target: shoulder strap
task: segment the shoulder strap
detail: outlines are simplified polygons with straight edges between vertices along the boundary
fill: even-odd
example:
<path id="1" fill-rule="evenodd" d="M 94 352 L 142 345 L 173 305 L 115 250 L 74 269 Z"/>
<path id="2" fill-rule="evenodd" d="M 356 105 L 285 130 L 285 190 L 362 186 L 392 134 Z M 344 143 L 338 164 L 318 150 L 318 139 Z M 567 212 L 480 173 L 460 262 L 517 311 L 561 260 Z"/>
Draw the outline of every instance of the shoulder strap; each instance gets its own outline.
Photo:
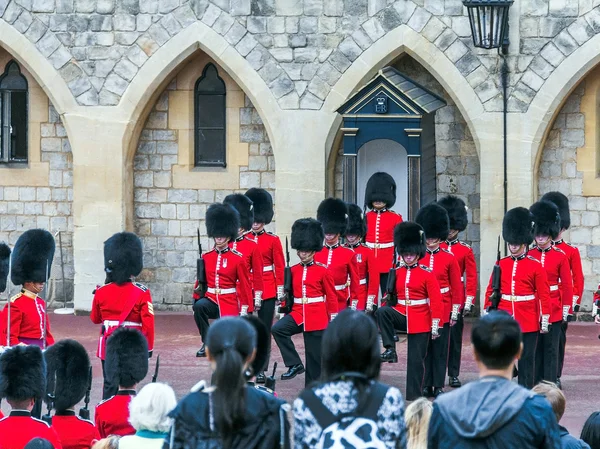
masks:
<path id="1" fill-rule="evenodd" d="M 133 309 L 137 303 L 142 291 L 138 289 L 139 290 L 131 290 L 136 294 L 131 294 L 128 299 L 123 308 L 122 312 L 119 317 L 119 326 L 121 326 L 126 320 L 129 315 L 133 310 Z"/>
<path id="2" fill-rule="evenodd" d="M 321 428 L 325 429 L 340 419 L 331 413 L 331 412 L 316 395 L 312 389 L 306 389 L 301 393 L 300 397 L 304 402 L 305 404 L 310 410 Z"/>
<path id="3" fill-rule="evenodd" d="M 382 384 L 378 382 L 373 382 L 368 394 L 369 399 L 362 410 L 356 412 L 356 416 L 361 416 L 375 420 L 377 419 L 377 415 L 380 408 L 387 394 L 389 387 Z"/>

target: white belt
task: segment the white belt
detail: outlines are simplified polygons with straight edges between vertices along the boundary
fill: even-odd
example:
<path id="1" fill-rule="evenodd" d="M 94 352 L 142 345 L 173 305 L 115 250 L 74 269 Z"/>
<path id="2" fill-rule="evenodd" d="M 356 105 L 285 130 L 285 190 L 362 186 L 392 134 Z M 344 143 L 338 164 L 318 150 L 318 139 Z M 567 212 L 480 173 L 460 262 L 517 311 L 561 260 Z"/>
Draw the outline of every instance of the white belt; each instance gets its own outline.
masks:
<path id="1" fill-rule="evenodd" d="M 440 293 L 444 294 L 449 292 L 450 290 L 450 288 L 448 287 L 444 287 L 446 288 L 441 288 L 440 291 Z"/>
<path id="2" fill-rule="evenodd" d="M 387 248 L 391 248 L 394 246 L 394 242 L 384 243 L 372 243 L 366 242 L 366 244 L 369 248 L 374 249 Z"/>
<path id="3" fill-rule="evenodd" d="M 120 325 L 120 322 L 115 320 L 104 320 L 103 323 L 104 327 L 108 328 L 109 327 L 115 327 Z M 140 323 L 128 321 L 124 321 L 121 325 L 127 327 L 142 327 L 142 324 Z"/>
<path id="4" fill-rule="evenodd" d="M 236 292 L 236 288 L 221 289 L 219 288 L 208 288 L 207 291 L 208 293 L 220 295 L 237 293 Z"/>
<path id="5" fill-rule="evenodd" d="M 294 303 L 297 304 L 311 304 L 315 303 L 324 302 L 324 298 L 325 297 L 321 296 L 320 297 L 304 298 L 294 298 Z"/>
<path id="6" fill-rule="evenodd" d="M 267 272 L 272 271 L 274 270 L 274 266 L 272 265 L 268 265 L 270 266 L 264 266 L 263 268 L 263 272 Z"/>
<path id="7" fill-rule="evenodd" d="M 535 295 L 524 295 L 520 296 L 516 295 L 510 295 L 502 294 L 502 299 L 507 301 L 516 302 L 527 301 L 536 299 Z"/>
<path id="8" fill-rule="evenodd" d="M 425 305 L 429 304 L 429 300 L 427 297 L 426 299 L 412 300 L 398 300 L 398 304 L 401 305 L 416 306 L 421 305 Z"/>
<path id="9" fill-rule="evenodd" d="M 461 276 L 461 282 L 464 282 L 464 278 L 465 277 Z"/>
<path id="10" fill-rule="evenodd" d="M 367 283 L 367 279 L 365 278 L 366 279 L 362 279 L 359 281 L 359 285 L 366 285 Z"/>
<path id="11" fill-rule="evenodd" d="M 557 291 L 559 288 L 559 286 L 557 285 L 551 285 L 550 287 L 550 291 Z"/>
<path id="12" fill-rule="evenodd" d="M 347 284 L 342 284 L 344 285 L 337 285 L 335 286 L 335 290 L 340 291 L 346 289 L 348 287 Z"/>

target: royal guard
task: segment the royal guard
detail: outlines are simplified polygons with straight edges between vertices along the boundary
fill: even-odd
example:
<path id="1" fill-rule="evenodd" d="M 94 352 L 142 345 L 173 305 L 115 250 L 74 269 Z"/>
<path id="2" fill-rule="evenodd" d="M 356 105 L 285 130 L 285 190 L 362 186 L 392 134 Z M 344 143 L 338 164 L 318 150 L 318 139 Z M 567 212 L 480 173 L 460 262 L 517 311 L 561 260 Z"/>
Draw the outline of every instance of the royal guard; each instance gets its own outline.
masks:
<path id="1" fill-rule="evenodd" d="M 47 439 L 55 449 L 62 449 L 60 440 L 54 428 L 45 422 L 32 417 L 31 411 L 36 401 L 40 401 L 43 397 L 46 384 L 45 365 L 41 349 L 37 345 L 19 346 L 7 349 L 0 358 L 0 398 L 6 398 L 11 408 L 11 412 L 9 416 L 0 419 L 0 449 L 23 449 L 28 442 L 37 437 Z"/>
<path id="2" fill-rule="evenodd" d="M 426 360 L 424 397 L 436 397 L 443 392 L 448 358 L 448 348 L 450 336 L 450 327 L 455 325 L 460 314 L 460 309 L 464 303 L 464 287 L 461 280 L 461 272 L 456 258 L 447 250 L 441 248 L 440 244 L 448 238 L 449 232 L 449 219 L 446 209 L 436 203 L 431 203 L 421 208 L 418 212 L 415 221 L 424 229 L 426 240 L 426 252 L 420 263 L 429 268 L 436 276 L 444 304 L 444 311 L 439 330 L 440 338 L 431 340 Z"/>
<path id="3" fill-rule="evenodd" d="M 486 299 L 485 308 L 499 309 L 507 312 L 519 323 L 523 336 L 523 350 L 518 363 L 518 384 L 530 389 L 534 386 L 535 376 L 535 355 L 539 334 L 548 332 L 550 313 L 550 291 L 546 272 L 539 261 L 528 254 L 528 248 L 534 239 L 533 233 L 534 224 L 533 217 L 528 209 L 522 207 L 518 207 L 508 211 L 503 220 L 502 230 L 503 238 L 508 245 L 510 255 L 501 259 L 497 262 L 500 270 L 500 281 L 496 292 L 494 288 L 494 279 L 492 274 L 486 293 Z"/>
<path id="4" fill-rule="evenodd" d="M 10 266 L 10 259 L 11 251 L 8 245 L 4 243 L 0 243 L 0 293 L 3 293 L 7 287 L 7 282 Z M 7 321 L 6 323 L 7 318 L 4 314 L 4 310 L 0 310 L 0 348 L 7 345 L 6 337 Z M 0 418 L 3 417 L 1 410 L 0 412 Z"/>
<path id="5" fill-rule="evenodd" d="M 373 249 L 375 261 L 380 277 L 381 294 L 384 295 L 386 290 L 388 273 L 395 263 L 394 240 L 394 228 L 403 221 L 401 215 L 391 210 L 396 200 L 396 184 L 392 176 L 384 172 L 377 172 L 371 176 L 367 183 L 365 194 L 365 208 L 371 209 L 365 215 L 367 229 L 365 243 L 369 248 Z"/>
<path id="6" fill-rule="evenodd" d="M 284 297 L 284 275 L 285 261 L 281 242 L 278 236 L 265 230 L 265 225 L 271 224 L 274 214 L 272 197 L 265 189 L 251 188 L 244 194 L 253 202 L 254 220 L 251 231 L 246 236 L 256 242 L 261 252 L 263 263 L 262 273 L 263 287 L 262 303 L 257 315 L 264 324 L 269 333 L 268 345 L 269 349 L 265 370 L 269 366 L 271 343 L 270 336 L 277 300 Z M 262 371 L 256 374 L 256 383 L 265 383 L 265 376 Z"/>
<path id="7" fill-rule="evenodd" d="M 242 254 L 246 263 L 250 276 L 252 292 L 254 300 L 250 305 L 249 312 L 253 312 L 260 309 L 262 305 L 262 298 L 264 289 L 263 284 L 263 263 L 262 254 L 257 244 L 251 237 L 246 235 L 251 228 L 254 222 L 254 213 L 252 200 L 243 194 L 232 194 L 225 197 L 222 204 L 229 204 L 237 210 L 240 216 L 240 228 L 236 239 L 229 242 L 230 248 L 237 251 Z"/>
<path id="8" fill-rule="evenodd" d="M 61 340 L 44 352 L 47 370 L 47 396 L 50 394 L 54 397 L 53 404 L 56 411 L 52 419 L 52 426 L 56 431 L 60 439 L 63 449 L 89 449 L 95 441 L 100 439 L 100 435 L 94 424 L 90 421 L 79 417 L 75 411 L 75 407 L 85 396 L 91 381 L 90 377 L 91 369 L 90 360 L 86 350 L 80 343 L 74 340 Z"/>
<path id="9" fill-rule="evenodd" d="M 321 202 L 317 211 L 317 219 L 323 227 L 325 239 L 323 248 L 315 254 L 315 261 L 326 266 L 331 273 L 334 281 L 338 299 L 338 312 L 350 306 L 355 309 L 358 307 L 359 281 L 358 269 L 354 251 L 341 245 L 340 238 L 345 235 L 348 219 L 348 212 L 346 203 L 340 199 L 328 198 Z"/>
<path id="10" fill-rule="evenodd" d="M 20 236 L 16 243 L 11 256 L 11 279 L 13 284 L 22 286 L 20 293 L 12 297 L 4 310 L 4 319 L 11 324 L 6 330 L 6 339 L 9 347 L 20 344 L 35 345 L 43 349 L 53 344 L 54 340 L 50 328 L 50 320 L 46 310 L 46 302 L 38 295 L 43 291 L 49 277 L 55 250 L 55 242 L 53 236 L 48 231 L 40 229 L 28 230 Z"/>
<path id="11" fill-rule="evenodd" d="M 463 313 L 469 313 L 474 303 L 477 291 L 477 268 L 473 251 L 471 246 L 458 239 L 459 233 L 465 230 L 468 223 L 467 208 L 463 200 L 457 197 L 450 195 L 439 200 L 438 204 L 445 208 L 448 213 L 450 225 L 450 231 L 447 239 L 439 245 L 453 254 L 458 263 L 461 276 L 461 281 L 465 287 L 465 303 L 460 308 L 456 324 L 450 328 L 450 338 L 448 360 L 448 368 L 449 386 L 456 389 L 462 385 L 459 379 L 462 352 L 463 330 L 464 326 Z"/>
<path id="12" fill-rule="evenodd" d="M 291 297 L 293 301 L 292 310 L 276 323 L 272 329 L 273 337 L 281 352 L 284 363 L 289 370 L 281 376 L 281 380 L 289 380 L 305 372 L 305 368 L 296 350 L 291 337 L 296 334 L 303 333 L 306 359 L 306 367 L 305 386 L 319 379 L 321 372 L 321 344 L 323 333 L 329 323 L 337 314 L 338 307 L 337 296 L 332 275 L 325 265 L 314 261 L 314 255 L 323 248 L 324 236 L 323 228 L 319 222 L 310 218 L 296 220 L 292 227 L 291 238 L 291 247 L 296 250 L 301 262 L 291 267 L 292 286 Z"/>
<path id="13" fill-rule="evenodd" d="M 121 327 L 129 327 L 139 329 L 146 337 L 149 350 L 148 356 L 152 355 L 155 331 L 154 312 L 150 290 L 144 285 L 134 281 L 134 277 L 139 275 L 143 268 L 143 252 L 141 240 L 134 234 L 127 232 L 122 232 L 113 235 L 104 244 L 104 264 L 106 275 L 106 284 L 97 288 L 94 293 L 90 318 L 93 323 L 102 325 L 97 348 L 97 357 L 101 358 L 104 378 L 103 391 L 103 399 L 107 399 L 117 393 L 118 385 L 112 384 L 108 381 L 105 371 L 106 345 L 113 332 Z"/>
<path id="14" fill-rule="evenodd" d="M 95 424 L 102 438 L 114 435 L 122 436 L 135 434 L 135 430 L 129 422 L 129 405 L 133 396 L 135 396 L 137 384 L 145 378 L 148 371 L 148 349 L 147 340 L 141 332 L 134 328 L 121 327 L 115 331 L 107 343 L 106 350 L 105 371 L 111 383 L 118 385 L 118 390 L 115 395 L 98 404 L 95 411 Z"/>
<path id="15" fill-rule="evenodd" d="M 205 286 L 198 284 L 203 291 L 195 293 L 199 299 L 193 305 L 194 318 L 203 342 L 202 346 L 196 354 L 197 357 L 206 357 L 204 342 L 209 328 L 209 319 L 215 319 L 226 316 L 246 315 L 252 304 L 252 295 L 248 269 L 243 254 L 229 247 L 229 243 L 237 238 L 240 225 L 240 216 L 236 209 L 227 204 L 214 203 L 206 211 L 206 225 L 208 237 L 214 239 L 215 245 L 213 249 L 202 256 L 204 271 Z"/>
<path id="16" fill-rule="evenodd" d="M 528 253 L 540 262 L 546 272 L 550 291 L 550 331 L 540 336 L 536 353 L 536 384 L 543 380 L 556 383 L 558 370 L 558 349 L 562 322 L 567 321 L 572 304 L 573 294 L 571 272 L 568 259 L 563 251 L 553 246 L 553 242 L 560 233 L 560 217 L 558 209 L 555 204 L 548 201 L 540 201 L 530 206 L 530 211 L 533 215 L 535 224 L 534 231 L 534 246 Z"/>
<path id="17" fill-rule="evenodd" d="M 358 300 L 357 310 L 372 312 L 376 303 L 376 299 L 379 291 L 379 278 L 380 274 L 376 265 L 373 250 L 368 247 L 362 241 L 366 233 L 366 225 L 363 212 L 360 207 L 354 204 L 348 204 L 348 225 L 346 229 L 345 242 L 345 246 L 354 251 L 354 257 L 357 268 L 359 281 Z"/>
<path id="18" fill-rule="evenodd" d="M 421 396 L 424 384 L 425 362 L 430 340 L 440 338 L 439 330 L 444 310 L 442 295 L 435 275 L 427 266 L 419 264 L 419 260 L 424 256 L 426 251 L 425 234 L 421 226 L 411 222 L 405 222 L 398 225 L 394 233 L 394 241 L 400 257 L 400 264 L 394 271 L 395 283 L 388 291 L 386 298 L 387 304 L 376 311 L 375 315 L 380 329 L 382 341 L 385 350 L 381 355 L 382 362 L 397 363 L 398 359 L 394 339 L 396 330 L 405 331 L 408 335 L 407 360 L 406 400 L 412 401 Z"/>
<path id="19" fill-rule="evenodd" d="M 566 255 L 569 261 L 573 283 L 573 297 L 570 312 L 570 316 L 579 309 L 584 288 L 584 276 L 579 249 L 564 241 L 562 234 L 571 227 L 570 214 L 568 198 L 563 194 L 559 192 L 548 192 L 540 199 L 552 202 L 558 207 L 561 220 L 560 228 L 560 232 L 555 241 L 553 242 L 555 247 L 563 251 Z M 562 375 L 564 360 L 568 326 L 568 321 L 563 321 L 561 327 L 561 333 L 559 341 L 557 384 L 561 388 L 561 383 L 560 379 Z"/>

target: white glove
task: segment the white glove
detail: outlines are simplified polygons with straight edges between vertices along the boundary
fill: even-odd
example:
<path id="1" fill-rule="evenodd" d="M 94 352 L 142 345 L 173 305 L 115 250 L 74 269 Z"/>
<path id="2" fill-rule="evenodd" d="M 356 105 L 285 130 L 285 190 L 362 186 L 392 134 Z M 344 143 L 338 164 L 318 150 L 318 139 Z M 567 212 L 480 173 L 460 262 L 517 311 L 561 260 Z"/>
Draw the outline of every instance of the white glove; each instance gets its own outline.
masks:
<path id="1" fill-rule="evenodd" d="M 334 314 L 332 314 L 330 320 L 330 322 L 334 320 L 337 316 L 338 314 L 336 313 Z"/>
<path id="2" fill-rule="evenodd" d="M 373 311 L 374 306 L 375 296 L 371 295 L 370 294 L 367 298 L 366 309 L 366 311 L 371 312 Z"/>
<path id="3" fill-rule="evenodd" d="M 440 320 L 438 319 L 433 319 L 431 329 L 432 339 L 435 339 L 439 337 L 439 326 Z"/>
<path id="4" fill-rule="evenodd" d="M 240 312 L 240 316 L 247 316 L 248 314 L 248 307 L 247 305 L 243 305 Z"/>
<path id="5" fill-rule="evenodd" d="M 594 317 L 598 316 L 598 306 L 594 301 L 592 308 L 592 316 Z"/>
<path id="6" fill-rule="evenodd" d="M 573 296 L 572 307 L 572 312 L 575 312 L 576 307 L 579 300 L 579 296 Z"/>
<path id="7" fill-rule="evenodd" d="M 351 303 L 351 307 L 350 307 L 351 309 L 356 311 L 357 309 L 358 304 L 358 300 L 352 300 Z"/>
<path id="8" fill-rule="evenodd" d="M 452 307 L 451 320 L 455 322 L 458 320 L 460 311 L 460 305 L 458 304 L 454 304 Z"/>
<path id="9" fill-rule="evenodd" d="M 285 296 L 284 287 L 282 284 L 281 286 L 277 286 L 277 298 L 280 299 L 284 297 Z"/>
<path id="10" fill-rule="evenodd" d="M 568 320 L 570 308 L 569 306 L 563 306 L 563 321 L 567 322 L 566 321 Z"/>
<path id="11" fill-rule="evenodd" d="M 467 296 L 466 299 L 464 308 L 464 312 L 466 313 L 470 313 L 473 306 L 474 298 L 473 296 Z"/>
<path id="12" fill-rule="evenodd" d="M 544 315 L 542 315 L 541 324 L 541 333 L 544 334 L 549 332 L 549 328 L 550 324 L 549 321 L 550 315 L 548 314 Z"/>
<path id="13" fill-rule="evenodd" d="M 255 292 L 254 302 L 254 306 L 255 310 L 259 311 L 262 305 L 262 292 L 258 291 Z"/>

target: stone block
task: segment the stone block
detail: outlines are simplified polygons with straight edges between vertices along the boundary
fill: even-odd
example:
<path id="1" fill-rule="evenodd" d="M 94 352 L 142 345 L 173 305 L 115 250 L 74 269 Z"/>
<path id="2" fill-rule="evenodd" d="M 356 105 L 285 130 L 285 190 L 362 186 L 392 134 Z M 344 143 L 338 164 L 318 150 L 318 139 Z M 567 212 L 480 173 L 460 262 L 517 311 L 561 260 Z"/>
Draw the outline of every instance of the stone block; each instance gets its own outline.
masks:
<path id="1" fill-rule="evenodd" d="M 571 243 L 576 244 L 586 245 L 590 242 L 592 237 L 590 228 L 571 228 L 570 233 Z"/>
<path id="2" fill-rule="evenodd" d="M 110 14 L 114 12 L 115 6 L 115 0 L 97 0 L 96 8 L 96 12 L 100 14 Z M 150 2 L 153 0 L 146 0 L 142 3 Z"/>
<path id="3" fill-rule="evenodd" d="M 186 189 L 171 189 L 168 193 L 168 201 L 172 203 L 196 203 L 198 196 L 196 190 Z"/>
<path id="4" fill-rule="evenodd" d="M 190 218 L 189 215 L 189 206 L 185 204 L 180 204 L 178 205 L 177 206 L 177 219 L 180 220 L 186 220 Z"/>
<path id="5" fill-rule="evenodd" d="M 418 32 L 421 32 L 427 23 L 431 19 L 432 14 L 426 10 L 422 8 L 417 8 L 414 12 L 410 17 L 407 24 L 409 27 Z M 401 17 L 406 17 L 400 11 L 398 11 Z"/>
<path id="6" fill-rule="evenodd" d="M 362 50 L 351 37 L 347 37 L 339 46 L 339 51 L 351 61 L 355 61 L 362 52 Z"/>
<path id="7" fill-rule="evenodd" d="M 362 28 L 364 29 L 366 33 L 373 42 L 377 41 L 380 38 L 386 33 L 382 25 L 380 20 L 374 17 L 362 24 Z"/>
<path id="8" fill-rule="evenodd" d="M 23 9 L 17 3 L 13 2 L 14 3 L 9 3 L 4 12 L 3 18 L 7 23 L 12 24 L 17 20 L 18 16 L 22 13 Z"/>
<path id="9" fill-rule="evenodd" d="M 249 158 L 248 169 L 251 171 L 266 171 L 268 168 L 268 161 L 266 156 L 250 156 Z"/>
<path id="10" fill-rule="evenodd" d="M 278 34 L 285 33 L 285 17 L 267 17 L 267 32 L 271 34 Z"/>
<path id="11" fill-rule="evenodd" d="M 297 48 L 293 50 L 294 57 L 294 61 L 298 63 L 306 63 L 315 61 L 318 55 L 318 49 L 310 47 L 305 48 Z"/>
<path id="12" fill-rule="evenodd" d="M 310 110 L 318 110 L 323 106 L 323 101 L 314 95 L 309 92 L 306 92 L 300 101 L 300 108 Z"/>
<path id="13" fill-rule="evenodd" d="M 556 67 L 565 59 L 565 55 L 552 43 L 548 43 L 541 51 L 541 56 L 553 66 Z"/>
<path id="14" fill-rule="evenodd" d="M 30 42 L 37 43 L 41 39 L 46 32 L 47 28 L 40 20 L 34 19 L 31 25 L 25 34 L 25 35 Z"/>
<path id="15" fill-rule="evenodd" d="M 135 16 L 128 14 L 115 14 L 113 17 L 113 26 L 115 31 L 136 31 L 136 20 Z"/>
<path id="16" fill-rule="evenodd" d="M 455 63 L 461 58 L 468 52 L 468 48 L 461 40 L 457 39 L 445 51 L 446 56 L 453 62 Z"/>
<path id="17" fill-rule="evenodd" d="M 299 20 L 299 32 L 306 34 L 312 34 L 317 32 L 318 28 L 318 19 L 315 17 L 301 17 Z"/>
<path id="18" fill-rule="evenodd" d="M 164 219 L 175 219 L 177 214 L 176 205 L 174 204 L 162 204 L 160 207 L 160 217 Z"/>
<path id="19" fill-rule="evenodd" d="M 250 33 L 267 33 L 267 17 L 258 17 L 252 16 L 247 18 L 247 28 Z"/>
<path id="20" fill-rule="evenodd" d="M 33 20 L 33 16 L 27 11 L 23 11 L 16 20 L 13 24 L 13 26 L 19 33 L 23 34 L 27 31 L 31 24 Z"/>
<path id="21" fill-rule="evenodd" d="M 252 35 L 248 33 L 241 40 L 236 47 L 236 49 L 244 58 L 259 44 L 256 40 Z"/>
<path id="22" fill-rule="evenodd" d="M 565 17 L 571 16 L 572 17 L 576 17 L 579 12 L 579 0 L 549 0 L 549 10 L 550 14 Z"/>
<path id="23" fill-rule="evenodd" d="M 173 14 L 169 14 L 164 16 L 160 23 L 170 36 L 174 36 L 182 30 L 181 24 L 174 18 Z M 163 3 L 161 0 L 161 6 Z M 150 28 L 147 29 L 150 30 Z"/>
<path id="24" fill-rule="evenodd" d="M 439 36 L 434 42 L 434 43 L 441 51 L 445 51 L 457 38 L 456 34 L 449 28 L 446 28 Z"/>
<path id="25" fill-rule="evenodd" d="M 344 7 L 343 0 L 328 0 L 324 2 L 324 15 L 332 17 L 338 17 L 343 15 Z"/>
<path id="26" fill-rule="evenodd" d="M 53 33 L 47 32 L 36 44 L 36 46 L 42 55 L 46 57 L 50 56 L 55 51 L 58 49 L 61 44 L 58 40 Z"/>
<path id="27" fill-rule="evenodd" d="M 582 226 L 595 227 L 599 225 L 600 224 L 600 220 L 599 213 L 596 211 L 584 211 L 582 214 L 582 219 L 581 224 Z M 589 251 L 588 254 L 589 256 Z"/>
<path id="28" fill-rule="evenodd" d="M 157 236 L 167 236 L 168 234 L 168 221 L 166 220 L 152 220 L 151 225 L 151 231 L 152 235 Z"/>
<path id="29" fill-rule="evenodd" d="M 548 8 L 549 4 L 548 0 L 524 0 L 521 5 L 521 11 L 524 16 L 548 16 Z"/>
<path id="30" fill-rule="evenodd" d="M 541 88 L 544 83 L 543 79 L 532 71 L 527 71 L 522 75 L 521 81 L 526 85 L 535 91 L 537 91 Z"/>
<path id="31" fill-rule="evenodd" d="M 330 0 L 304 0 L 304 15 L 309 16 L 321 16 L 323 12 L 324 3 Z"/>
<path id="32" fill-rule="evenodd" d="M 116 65 L 114 69 L 115 73 L 125 80 L 130 81 L 134 78 L 138 70 L 137 66 L 131 62 L 125 59 L 123 59 Z M 107 87 L 108 90 L 112 90 L 111 89 Z"/>
<path id="33" fill-rule="evenodd" d="M 574 147 L 579 148 L 584 146 L 585 142 L 585 134 L 583 129 L 566 129 L 561 134 L 561 143 L 563 146 Z"/>
<path id="34" fill-rule="evenodd" d="M 209 4 L 204 13 L 201 20 L 206 24 L 209 26 L 213 26 L 213 25 L 221 14 L 221 10 L 213 4 Z"/>
<path id="35" fill-rule="evenodd" d="M 117 95 L 123 95 L 129 84 L 128 82 L 114 72 L 107 77 L 104 87 L 107 91 L 111 92 Z"/>
<path id="36" fill-rule="evenodd" d="M 302 15 L 303 11 L 303 4 L 302 0 L 275 0 L 275 10 L 277 16 L 298 16 Z"/>
<path id="37" fill-rule="evenodd" d="M 325 100 L 330 90 L 330 85 L 319 77 L 315 76 L 312 80 L 308 86 L 309 92 L 313 94 L 318 98 L 322 100 Z"/>
<path id="38" fill-rule="evenodd" d="M 568 32 L 575 40 L 579 45 L 582 45 L 590 39 L 594 35 L 594 31 L 583 17 L 581 17 L 568 27 Z"/>
<path id="39" fill-rule="evenodd" d="M 240 133 L 239 137 L 241 142 L 248 143 L 253 143 L 251 142 L 259 143 L 264 141 L 264 126 L 256 125 L 241 125 L 240 128 Z"/>
<path id="40" fill-rule="evenodd" d="M 231 44 L 236 45 L 242 38 L 247 33 L 246 28 L 239 23 L 235 21 L 229 30 L 225 35 L 225 39 Z"/>
<path id="41" fill-rule="evenodd" d="M 554 67 L 540 55 L 534 57 L 530 66 L 530 69 L 543 79 L 547 79 L 553 71 Z"/>
<path id="42" fill-rule="evenodd" d="M 306 47 L 307 45 L 307 39 L 306 35 L 302 34 L 297 34 L 289 36 L 289 45 L 293 50 L 293 48 L 297 48 Z"/>
<path id="43" fill-rule="evenodd" d="M 565 30 L 558 35 L 554 42 L 557 48 L 566 56 L 570 55 L 574 51 L 578 48 L 578 44 L 569 33 Z"/>

